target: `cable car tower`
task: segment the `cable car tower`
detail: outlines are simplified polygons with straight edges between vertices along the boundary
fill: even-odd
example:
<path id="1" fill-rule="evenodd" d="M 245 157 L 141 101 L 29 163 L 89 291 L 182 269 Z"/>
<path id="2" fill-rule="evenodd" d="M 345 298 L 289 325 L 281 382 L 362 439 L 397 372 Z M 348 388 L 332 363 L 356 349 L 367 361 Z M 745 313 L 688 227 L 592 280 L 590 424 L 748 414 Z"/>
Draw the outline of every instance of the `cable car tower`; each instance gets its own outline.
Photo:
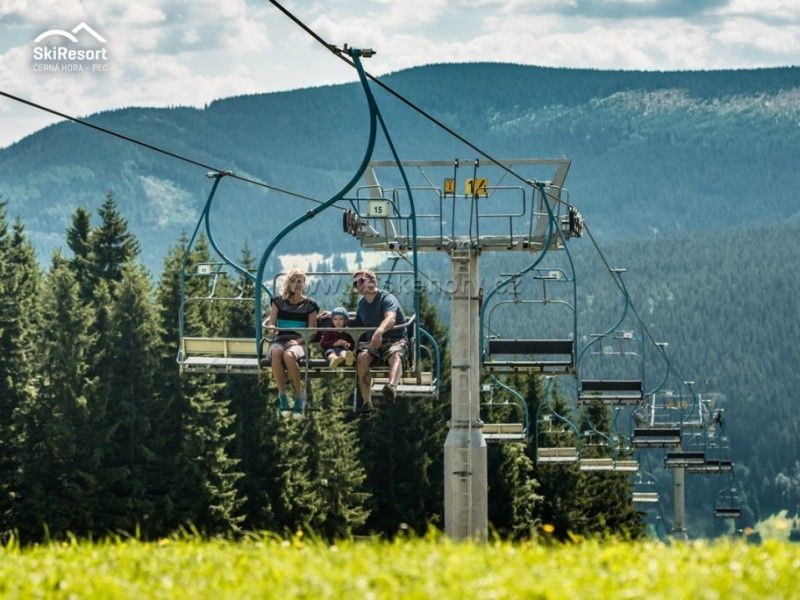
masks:
<path id="1" fill-rule="evenodd" d="M 565 202 L 564 182 L 571 164 L 568 158 L 499 160 L 497 164 L 477 160 L 427 161 L 371 161 L 364 174 L 365 185 L 358 190 L 343 218 L 343 230 L 357 238 L 365 249 L 395 252 L 444 252 L 450 256 L 451 324 L 450 334 L 452 403 L 448 434 L 444 445 L 445 491 L 445 532 L 453 538 L 486 540 L 488 524 L 487 442 L 480 416 L 481 368 L 483 358 L 483 290 L 479 276 L 479 258 L 483 252 L 508 252 L 539 253 L 531 270 L 548 251 L 565 249 L 567 239 L 580 235 L 582 223 L 579 213 Z M 552 373 L 551 363 L 557 364 L 559 372 L 569 372 L 575 363 L 574 339 L 567 342 L 551 340 L 510 340 L 503 352 L 515 355 L 524 369 Z M 508 168 L 523 175 L 527 182 L 502 185 Z M 400 166 L 416 178 L 413 184 L 391 179 Z M 560 355 L 554 361 L 540 355 Z"/>

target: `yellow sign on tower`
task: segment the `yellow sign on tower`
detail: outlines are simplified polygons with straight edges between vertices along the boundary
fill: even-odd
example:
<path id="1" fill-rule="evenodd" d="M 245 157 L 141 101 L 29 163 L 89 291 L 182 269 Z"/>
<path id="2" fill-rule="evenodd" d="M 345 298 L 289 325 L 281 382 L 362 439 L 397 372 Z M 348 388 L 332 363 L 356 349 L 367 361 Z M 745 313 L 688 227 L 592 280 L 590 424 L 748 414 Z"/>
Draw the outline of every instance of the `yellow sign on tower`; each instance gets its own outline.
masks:
<path id="1" fill-rule="evenodd" d="M 477 179 L 467 178 L 465 184 L 465 195 L 469 196 L 488 197 L 488 178 L 475 178 Z"/>

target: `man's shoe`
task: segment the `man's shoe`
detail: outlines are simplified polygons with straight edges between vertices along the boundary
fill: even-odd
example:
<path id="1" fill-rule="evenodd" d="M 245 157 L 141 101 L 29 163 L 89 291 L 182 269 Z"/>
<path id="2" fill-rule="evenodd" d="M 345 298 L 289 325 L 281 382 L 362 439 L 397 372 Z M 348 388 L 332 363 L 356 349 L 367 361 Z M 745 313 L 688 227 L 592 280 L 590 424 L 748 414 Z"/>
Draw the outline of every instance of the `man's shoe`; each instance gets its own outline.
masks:
<path id="1" fill-rule="evenodd" d="M 355 357 L 353 352 L 349 350 L 347 350 L 344 357 L 345 363 L 347 367 L 352 367 L 355 361 Z"/>
<path id="2" fill-rule="evenodd" d="M 382 393 L 383 397 L 387 404 L 394 404 L 396 400 L 397 392 L 395 386 L 387 383 L 383 388 Z"/>

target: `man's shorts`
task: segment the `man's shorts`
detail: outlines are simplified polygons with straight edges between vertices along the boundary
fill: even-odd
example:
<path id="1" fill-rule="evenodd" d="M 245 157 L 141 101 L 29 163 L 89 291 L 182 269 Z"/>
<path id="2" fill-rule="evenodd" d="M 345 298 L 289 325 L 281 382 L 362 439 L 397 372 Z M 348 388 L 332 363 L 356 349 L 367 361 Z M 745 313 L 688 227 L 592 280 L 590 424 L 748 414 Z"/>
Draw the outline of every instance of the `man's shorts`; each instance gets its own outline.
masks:
<path id="1" fill-rule="evenodd" d="M 268 356 L 271 357 L 273 349 L 280 349 L 293 355 L 299 362 L 305 355 L 304 345 L 294 345 L 290 347 L 286 346 L 289 340 L 284 340 L 282 341 L 273 341 L 268 348 Z"/>
<path id="2" fill-rule="evenodd" d="M 388 365 L 389 358 L 394 354 L 399 354 L 403 365 L 406 365 L 408 346 L 408 341 L 404 338 L 390 340 L 385 340 L 381 347 L 377 350 L 369 347 L 369 343 L 365 342 L 359 343 L 359 352 L 365 351 L 382 363 Z"/>

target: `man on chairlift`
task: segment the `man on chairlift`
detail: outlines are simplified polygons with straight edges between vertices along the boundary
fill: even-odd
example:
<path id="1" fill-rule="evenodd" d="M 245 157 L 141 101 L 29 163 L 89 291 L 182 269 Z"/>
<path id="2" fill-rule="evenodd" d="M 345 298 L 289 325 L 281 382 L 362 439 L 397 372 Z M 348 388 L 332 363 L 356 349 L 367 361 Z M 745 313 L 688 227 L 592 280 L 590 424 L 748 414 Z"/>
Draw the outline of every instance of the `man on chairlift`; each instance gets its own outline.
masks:
<path id="1" fill-rule="evenodd" d="M 377 281 L 374 271 L 362 270 L 354 273 L 353 286 L 362 297 L 357 304 L 356 318 L 360 325 L 366 327 L 377 327 L 372 334 L 368 333 L 361 337 L 356 363 L 358 385 L 363 401 L 363 409 L 368 410 L 374 409 L 371 394 L 371 367 L 375 361 L 385 364 L 389 367 L 389 380 L 382 391 L 384 401 L 388 404 L 394 403 L 397 395 L 397 386 L 402 375 L 408 349 L 408 337 L 405 317 L 398 300 L 394 295 L 377 287 Z"/>

